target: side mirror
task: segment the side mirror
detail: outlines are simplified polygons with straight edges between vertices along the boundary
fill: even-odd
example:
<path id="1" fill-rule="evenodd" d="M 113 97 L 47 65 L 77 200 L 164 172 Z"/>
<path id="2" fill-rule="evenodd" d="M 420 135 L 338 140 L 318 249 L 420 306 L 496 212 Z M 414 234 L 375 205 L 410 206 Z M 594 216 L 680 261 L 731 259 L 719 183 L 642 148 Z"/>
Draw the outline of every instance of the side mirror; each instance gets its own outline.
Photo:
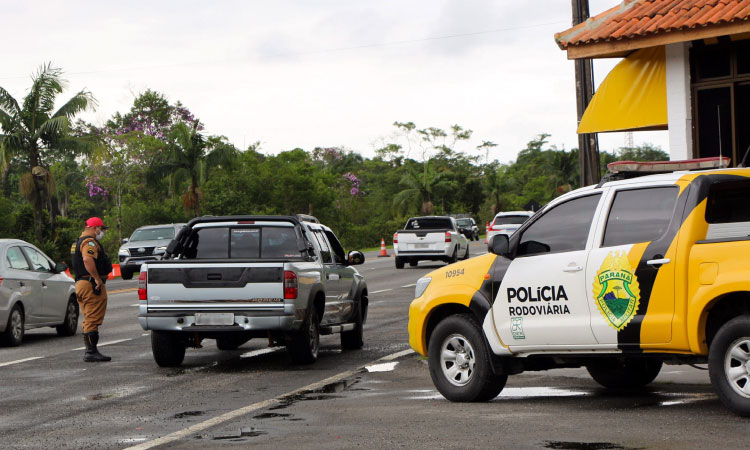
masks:
<path id="1" fill-rule="evenodd" d="M 124 244 L 130 241 L 129 240 L 128 238 L 124 238 L 123 237 L 122 242 Z"/>
<path id="2" fill-rule="evenodd" d="M 509 254 L 509 240 L 508 235 L 504 234 L 495 234 L 490 240 L 488 244 L 488 252 L 501 256 L 505 256 Z"/>
<path id="3" fill-rule="evenodd" d="M 65 272 L 68 268 L 68 266 L 64 263 L 60 262 L 62 263 L 56 263 L 55 267 L 54 269 L 56 273 L 61 273 Z"/>
<path id="4" fill-rule="evenodd" d="M 364 263 L 365 262 L 365 258 L 364 254 L 359 251 L 350 251 L 347 256 L 347 261 L 348 265 L 359 265 Z"/>

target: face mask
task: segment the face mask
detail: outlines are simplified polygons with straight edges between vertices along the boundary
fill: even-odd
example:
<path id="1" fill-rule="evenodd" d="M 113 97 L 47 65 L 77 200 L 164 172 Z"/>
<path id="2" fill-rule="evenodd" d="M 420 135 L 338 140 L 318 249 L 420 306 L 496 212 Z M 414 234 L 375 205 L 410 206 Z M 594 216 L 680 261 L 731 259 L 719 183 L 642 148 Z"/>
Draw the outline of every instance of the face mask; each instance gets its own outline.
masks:
<path id="1" fill-rule="evenodd" d="M 102 240 L 105 234 L 105 232 L 103 231 L 101 231 L 96 234 L 96 239 L 98 240 Z"/>

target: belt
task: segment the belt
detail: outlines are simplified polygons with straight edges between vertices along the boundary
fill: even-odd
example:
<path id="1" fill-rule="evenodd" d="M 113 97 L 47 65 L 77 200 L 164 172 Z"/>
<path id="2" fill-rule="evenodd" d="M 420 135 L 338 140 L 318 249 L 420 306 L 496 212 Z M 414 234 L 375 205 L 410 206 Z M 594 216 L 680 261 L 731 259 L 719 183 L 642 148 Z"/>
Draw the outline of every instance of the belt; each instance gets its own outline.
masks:
<path id="1" fill-rule="evenodd" d="M 89 275 L 82 275 L 84 276 L 80 276 L 76 277 L 75 281 L 83 280 L 94 281 L 93 277 Z M 106 284 L 106 278 L 102 277 L 102 284 Z"/>

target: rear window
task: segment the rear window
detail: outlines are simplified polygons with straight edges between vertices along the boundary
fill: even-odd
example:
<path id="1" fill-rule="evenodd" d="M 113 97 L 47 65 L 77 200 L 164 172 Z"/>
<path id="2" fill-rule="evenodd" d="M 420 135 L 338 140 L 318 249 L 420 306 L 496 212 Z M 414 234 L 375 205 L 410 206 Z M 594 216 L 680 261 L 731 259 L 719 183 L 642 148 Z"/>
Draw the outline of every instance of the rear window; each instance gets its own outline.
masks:
<path id="1" fill-rule="evenodd" d="M 193 249 L 184 252 L 186 257 L 200 259 L 216 258 L 221 259 L 275 259 L 300 257 L 301 254 L 297 247 L 297 237 L 293 227 L 212 227 L 198 229 L 194 236 L 194 243 L 188 246 Z"/>
<path id="2" fill-rule="evenodd" d="M 457 219 L 457 221 L 456 221 L 459 226 L 472 226 L 472 224 L 471 219 Z"/>
<path id="3" fill-rule="evenodd" d="M 505 215 L 501 216 L 497 216 L 495 220 L 495 224 L 522 224 L 530 218 L 529 216 L 521 215 Z"/>
<path id="4" fill-rule="evenodd" d="M 144 229 L 136 230 L 131 237 L 129 241 L 139 241 L 158 240 L 173 239 L 175 236 L 175 232 L 173 227 L 165 227 L 161 228 L 156 228 Z"/>
<path id="5" fill-rule="evenodd" d="M 408 221 L 405 229 L 408 230 L 433 229 L 449 229 L 453 228 L 451 220 L 446 218 L 413 218 Z"/>

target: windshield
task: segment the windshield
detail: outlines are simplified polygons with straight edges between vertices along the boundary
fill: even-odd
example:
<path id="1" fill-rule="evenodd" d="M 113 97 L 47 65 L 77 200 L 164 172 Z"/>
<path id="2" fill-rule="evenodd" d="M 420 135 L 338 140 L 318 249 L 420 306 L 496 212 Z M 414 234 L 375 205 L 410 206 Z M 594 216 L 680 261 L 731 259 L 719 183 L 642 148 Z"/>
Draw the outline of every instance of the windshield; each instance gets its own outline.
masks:
<path id="1" fill-rule="evenodd" d="M 452 229 L 452 224 L 450 219 L 446 218 L 432 217 L 434 218 L 414 218 L 409 220 L 406 226 L 405 230 L 433 229 Z"/>
<path id="2" fill-rule="evenodd" d="M 457 223 L 459 226 L 466 227 L 470 227 L 472 226 L 471 219 L 457 219 Z"/>
<path id="3" fill-rule="evenodd" d="M 137 241 L 162 240 L 173 239 L 175 234 L 173 227 L 165 227 L 163 228 L 156 228 L 142 229 L 136 230 L 130 238 L 130 242 Z"/>
<path id="4" fill-rule="evenodd" d="M 521 215 L 505 215 L 501 216 L 497 216 L 495 220 L 495 224 L 522 224 L 529 219 L 529 216 Z"/>

